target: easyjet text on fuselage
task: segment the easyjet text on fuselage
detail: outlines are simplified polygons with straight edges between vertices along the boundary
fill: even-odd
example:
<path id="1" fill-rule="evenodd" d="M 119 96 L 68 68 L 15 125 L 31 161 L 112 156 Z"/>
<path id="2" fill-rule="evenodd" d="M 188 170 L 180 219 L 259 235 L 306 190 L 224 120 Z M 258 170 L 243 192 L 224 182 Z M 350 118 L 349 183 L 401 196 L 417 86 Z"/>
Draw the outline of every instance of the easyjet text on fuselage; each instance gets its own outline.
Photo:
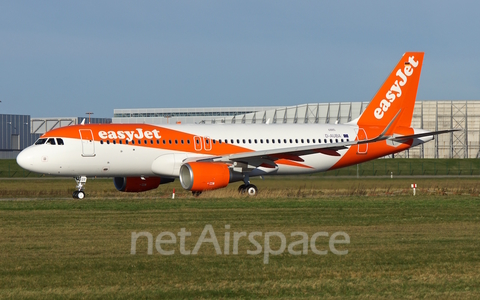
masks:
<path id="1" fill-rule="evenodd" d="M 119 130 L 117 131 L 99 131 L 98 134 L 101 139 L 127 139 L 125 140 L 142 139 L 144 138 L 149 139 L 154 139 L 152 138 L 160 139 L 161 135 L 159 134 L 159 130 L 155 129 L 150 131 L 149 130 L 145 130 L 145 131 L 141 128 L 136 128 L 136 130 L 134 131 Z"/>

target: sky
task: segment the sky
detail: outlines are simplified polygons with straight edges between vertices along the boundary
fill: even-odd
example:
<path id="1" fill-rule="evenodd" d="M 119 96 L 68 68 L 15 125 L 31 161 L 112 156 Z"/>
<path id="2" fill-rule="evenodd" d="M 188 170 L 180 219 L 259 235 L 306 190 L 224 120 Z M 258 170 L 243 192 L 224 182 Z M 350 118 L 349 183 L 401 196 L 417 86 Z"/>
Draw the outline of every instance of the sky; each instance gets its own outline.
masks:
<path id="1" fill-rule="evenodd" d="M 369 101 L 406 51 L 423 51 L 425 55 L 417 100 L 480 100 L 480 1 L 293 1 L 97 1 L 0 1 L 0 114 L 24 114 L 39 117 L 85 116 L 85 112 L 94 112 L 93 117 L 112 117 L 115 108 L 174 108 L 203 107 L 286 106 L 308 103 Z"/>

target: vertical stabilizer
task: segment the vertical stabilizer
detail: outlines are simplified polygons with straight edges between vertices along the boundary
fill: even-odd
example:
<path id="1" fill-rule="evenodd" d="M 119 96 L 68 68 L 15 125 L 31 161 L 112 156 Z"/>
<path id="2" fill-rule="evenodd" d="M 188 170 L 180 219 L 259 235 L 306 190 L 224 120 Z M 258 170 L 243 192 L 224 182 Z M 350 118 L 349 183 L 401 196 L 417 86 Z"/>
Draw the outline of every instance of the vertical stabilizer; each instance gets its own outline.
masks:
<path id="1" fill-rule="evenodd" d="M 399 115 L 395 121 L 392 130 L 397 126 L 406 127 L 410 127 L 412 118 L 424 55 L 424 52 L 406 52 L 398 63 L 357 121 L 358 127 L 372 127 L 385 128 L 400 111 Z"/>

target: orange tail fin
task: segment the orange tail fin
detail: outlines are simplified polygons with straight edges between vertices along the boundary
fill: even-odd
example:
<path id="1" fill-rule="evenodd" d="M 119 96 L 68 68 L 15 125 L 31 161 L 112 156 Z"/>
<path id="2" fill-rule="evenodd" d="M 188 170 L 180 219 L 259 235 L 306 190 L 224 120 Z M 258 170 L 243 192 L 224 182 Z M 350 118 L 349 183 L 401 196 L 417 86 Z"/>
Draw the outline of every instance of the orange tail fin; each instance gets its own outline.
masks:
<path id="1" fill-rule="evenodd" d="M 412 119 L 413 113 L 423 60 L 424 52 L 406 52 L 398 63 L 357 121 L 358 127 L 372 127 L 385 128 L 400 111 L 400 114 L 394 122 L 393 127 L 401 126 L 410 128 Z"/>

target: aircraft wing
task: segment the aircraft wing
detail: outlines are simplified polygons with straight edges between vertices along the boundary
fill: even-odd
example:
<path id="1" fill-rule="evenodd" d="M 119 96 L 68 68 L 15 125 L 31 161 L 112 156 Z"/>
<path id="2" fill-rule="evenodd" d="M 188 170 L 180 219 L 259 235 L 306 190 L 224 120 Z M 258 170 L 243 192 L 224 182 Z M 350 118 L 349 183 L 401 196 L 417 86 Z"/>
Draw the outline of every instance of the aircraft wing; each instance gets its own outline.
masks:
<path id="1" fill-rule="evenodd" d="M 234 163 L 236 162 L 245 164 L 256 167 L 263 165 L 272 167 L 276 166 L 275 161 L 282 159 L 286 159 L 298 162 L 303 162 L 304 160 L 300 156 L 318 153 L 322 153 L 326 155 L 336 156 L 340 156 L 339 150 L 348 149 L 348 147 L 360 143 L 357 141 L 352 141 L 348 142 L 344 142 L 331 144 L 321 144 L 293 147 L 289 147 L 278 149 L 273 149 L 258 151 L 246 152 L 224 155 L 215 157 L 189 158 L 188 161 L 210 161 L 230 163 Z"/>

